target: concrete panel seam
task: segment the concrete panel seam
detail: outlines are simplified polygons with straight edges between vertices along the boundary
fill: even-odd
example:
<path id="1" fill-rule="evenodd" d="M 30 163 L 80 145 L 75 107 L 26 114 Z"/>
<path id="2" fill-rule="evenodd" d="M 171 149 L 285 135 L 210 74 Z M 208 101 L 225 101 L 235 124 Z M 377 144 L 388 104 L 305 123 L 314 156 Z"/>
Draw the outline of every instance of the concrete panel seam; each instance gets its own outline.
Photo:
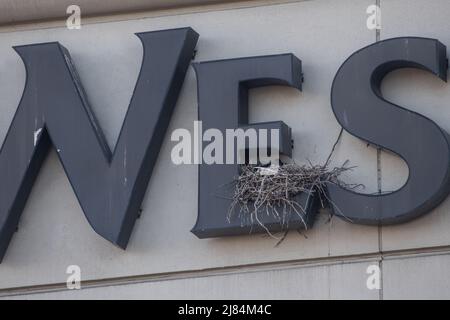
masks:
<path id="1" fill-rule="evenodd" d="M 84 289 L 100 287 L 105 287 L 143 283 L 209 277 L 238 274 L 261 272 L 267 271 L 282 270 L 323 266 L 352 264 L 356 263 L 380 261 L 382 259 L 388 260 L 413 258 L 427 256 L 450 255 L 450 245 L 448 246 L 401 250 L 392 251 L 381 254 L 378 252 L 345 256 L 326 257 L 300 260 L 262 263 L 234 266 L 172 272 L 101 279 L 83 281 L 82 285 Z M 62 291 L 66 290 L 66 283 L 56 283 L 52 284 L 37 285 L 25 287 L 8 288 L 0 289 L 0 298 L 3 297 Z"/>
<path id="2" fill-rule="evenodd" d="M 304 2 L 314 0 L 247 0 L 228 3 L 224 3 L 208 4 L 200 6 L 194 6 L 154 10 L 146 10 L 134 12 L 114 13 L 99 15 L 93 15 L 83 16 L 83 25 L 117 22 L 169 16 L 179 16 L 191 14 L 198 14 L 212 12 L 218 12 L 223 11 L 248 9 L 267 6 L 273 6 Z M 35 30 L 40 30 L 65 27 L 67 17 L 65 16 L 60 18 L 41 20 L 26 21 L 22 22 L 0 24 L 0 33 L 4 33 L 24 31 Z"/>
<path id="3" fill-rule="evenodd" d="M 379 252 L 381 253 L 381 257 L 379 262 L 380 276 L 380 282 L 381 284 L 379 292 L 379 299 L 383 301 L 383 258 L 382 251 L 383 253 L 382 242 L 382 226 L 378 226 L 378 240 Z M 381 156 L 381 152 L 382 152 L 381 148 L 377 148 L 377 179 L 378 191 L 381 195 L 382 191 L 382 175 Z M 376 42 L 379 42 L 381 39 L 381 29 L 375 28 L 376 38 Z M 376 6 L 381 9 L 381 0 L 376 0 Z"/>

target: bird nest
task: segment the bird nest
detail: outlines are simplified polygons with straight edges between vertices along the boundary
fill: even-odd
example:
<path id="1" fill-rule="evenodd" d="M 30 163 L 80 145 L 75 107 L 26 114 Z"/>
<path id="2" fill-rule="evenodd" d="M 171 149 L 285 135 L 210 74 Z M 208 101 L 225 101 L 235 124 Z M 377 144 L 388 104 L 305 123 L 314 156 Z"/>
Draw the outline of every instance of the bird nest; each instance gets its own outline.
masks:
<path id="1" fill-rule="evenodd" d="M 233 182 L 234 186 L 234 192 L 228 214 L 228 222 L 236 214 L 247 221 L 250 219 L 252 224 L 256 222 L 270 234 L 269 230 L 266 228 L 259 218 L 260 213 L 274 216 L 277 221 L 283 221 L 293 213 L 297 214 L 301 219 L 306 229 L 307 226 L 305 222 L 306 210 L 295 198 L 301 193 L 305 193 L 309 196 L 318 196 L 322 207 L 328 206 L 331 202 L 327 195 L 326 190 L 327 185 L 331 184 L 335 184 L 351 188 L 356 186 L 347 184 L 340 180 L 340 175 L 344 172 L 352 169 L 352 167 L 348 167 L 346 162 L 340 167 L 328 168 L 328 160 L 326 165 L 314 165 L 310 163 L 306 165 L 293 164 L 285 164 L 275 167 L 261 167 L 253 165 L 245 165 L 241 166 L 240 174 L 236 176 Z"/>

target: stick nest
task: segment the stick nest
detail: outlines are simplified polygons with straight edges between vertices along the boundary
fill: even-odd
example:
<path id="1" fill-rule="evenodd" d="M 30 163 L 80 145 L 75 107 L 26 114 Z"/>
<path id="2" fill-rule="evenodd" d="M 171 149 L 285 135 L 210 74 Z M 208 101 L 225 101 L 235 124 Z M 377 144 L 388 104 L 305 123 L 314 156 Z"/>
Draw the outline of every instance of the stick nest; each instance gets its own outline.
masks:
<path id="1" fill-rule="evenodd" d="M 294 213 L 300 216 L 306 229 L 307 226 L 305 222 L 306 210 L 302 205 L 295 200 L 295 196 L 301 193 L 307 193 L 309 202 L 309 198 L 312 194 L 319 196 L 322 207 L 324 207 L 331 203 L 325 191 L 328 184 L 337 184 L 349 188 L 355 188 L 357 185 L 350 185 L 343 182 L 338 177 L 344 172 L 352 169 L 352 167 L 346 167 L 346 162 L 340 167 L 328 168 L 327 164 L 325 165 L 299 165 L 294 163 L 290 164 L 284 164 L 278 167 L 265 168 L 252 165 L 243 165 L 239 176 L 235 177 L 234 184 L 234 193 L 232 196 L 232 202 L 228 214 L 228 221 L 230 221 L 233 215 L 238 214 L 242 221 L 249 221 L 253 224 L 255 221 L 271 235 L 269 231 L 260 220 L 260 214 L 265 214 L 273 216 L 284 225 L 288 223 L 290 215 Z"/>

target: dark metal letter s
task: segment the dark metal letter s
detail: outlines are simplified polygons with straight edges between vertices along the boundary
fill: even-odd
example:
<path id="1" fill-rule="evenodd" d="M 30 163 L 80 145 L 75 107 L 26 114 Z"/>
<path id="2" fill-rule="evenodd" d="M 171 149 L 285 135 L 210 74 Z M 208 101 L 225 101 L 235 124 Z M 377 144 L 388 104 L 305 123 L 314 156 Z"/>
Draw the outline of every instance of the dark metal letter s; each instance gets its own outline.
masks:
<path id="1" fill-rule="evenodd" d="M 447 74 L 446 47 L 436 39 L 405 37 L 382 41 L 359 50 L 346 60 L 337 73 L 332 86 L 331 99 L 333 110 L 338 121 L 349 133 L 366 141 L 394 152 L 405 160 L 409 168 L 409 177 L 405 185 L 395 192 L 379 195 L 371 195 L 356 193 L 331 184 L 328 189 L 329 195 L 333 202 L 332 206 L 336 215 L 344 216 L 356 223 L 367 224 L 390 224 L 404 222 L 426 213 L 443 201 L 450 191 L 450 142 L 448 134 L 431 120 L 415 112 L 403 108 L 383 99 L 380 89 L 380 85 L 384 76 L 394 70 L 407 67 L 428 70 L 446 82 Z"/>
<path id="2" fill-rule="evenodd" d="M 23 95 L 0 152 L 0 262 L 3 257 L 16 227 L 34 181 L 50 147 L 54 145 L 79 202 L 92 228 L 103 237 L 122 248 L 126 247 L 133 227 L 162 142 L 198 39 L 198 34 L 190 28 L 138 33 L 144 49 L 141 69 L 129 107 L 115 149 L 111 152 L 87 100 L 83 89 L 67 50 L 57 42 L 14 47 L 26 66 L 27 79 Z"/>

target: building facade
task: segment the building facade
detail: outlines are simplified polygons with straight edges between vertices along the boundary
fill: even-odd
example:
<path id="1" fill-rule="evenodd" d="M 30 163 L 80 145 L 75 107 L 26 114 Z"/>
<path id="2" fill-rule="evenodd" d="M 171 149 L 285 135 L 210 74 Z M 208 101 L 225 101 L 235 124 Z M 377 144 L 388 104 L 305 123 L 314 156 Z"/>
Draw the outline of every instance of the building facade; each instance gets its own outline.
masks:
<path id="1" fill-rule="evenodd" d="M 191 232 L 198 215 L 198 165 L 175 165 L 171 160 L 171 133 L 178 128 L 185 128 L 192 132 L 194 120 L 198 120 L 197 79 L 192 65 L 188 70 L 141 206 L 142 211 L 135 224 L 126 250 L 116 247 L 91 229 L 58 157 L 58 150 L 52 149 L 44 162 L 24 207 L 17 230 L 13 236 L 0 266 L 0 299 L 381 299 L 450 298 L 450 279 L 446 276 L 450 268 L 450 202 L 448 198 L 426 215 L 405 223 L 389 226 L 369 226 L 350 223 L 321 210 L 312 228 L 300 233 L 292 230 L 281 243 L 266 234 L 199 239 Z M 449 21 L 450 3 L 446 0 L 321 0 L 298 1 L 278 0 L 229 1 L 212 0 L 79 1 L 81 29 L 72 15 L 77 11 L 65 11 L 74 3 L 67 1 L 0 1 L 0 137 L 3 142 L 22 96 L 27 75 L 24 64 L 12 46 L 58 41 L 69 50 L 88 98 L 110 148 L 114 148 L 139 74 L 143 55 L 142 45 L 135 33 L 189 27 L 200 34 L 193 62 L 292 53 L 301 60 L 304 79 L 302 91 L 282 86 L 271 86 L 249 90 L 249 122 L 281 120 L 291 127 L 294 146 L 292 157 L 299 163 L 324 163 L 339 135 L 340 126 L 333 113 L 330 101 L 330 92 L 334 76 L 344 61 L 354 52 L 373 43 L 391 38 L 411 36 L 437 39 L 446 46 L 450 45 Z M 346 181 L 363 184 L 365 193 L 377 194 L 398 190 L 408 180 L 408 165 L 395 154 L 374 147 L 344 131 L 333 153 L 333 166 L 348 160 L 355 168 L 344 176 Z M 408 68 L 392 72 L 385 77 L 381 89 L 385 99 L 428 117 L 450 133 L 450 112 L 446 106 L 450 91 L 448 84 L 427 71 Z M 69 289 L 68 284 L 79 274 L 81 289 Z"/>

